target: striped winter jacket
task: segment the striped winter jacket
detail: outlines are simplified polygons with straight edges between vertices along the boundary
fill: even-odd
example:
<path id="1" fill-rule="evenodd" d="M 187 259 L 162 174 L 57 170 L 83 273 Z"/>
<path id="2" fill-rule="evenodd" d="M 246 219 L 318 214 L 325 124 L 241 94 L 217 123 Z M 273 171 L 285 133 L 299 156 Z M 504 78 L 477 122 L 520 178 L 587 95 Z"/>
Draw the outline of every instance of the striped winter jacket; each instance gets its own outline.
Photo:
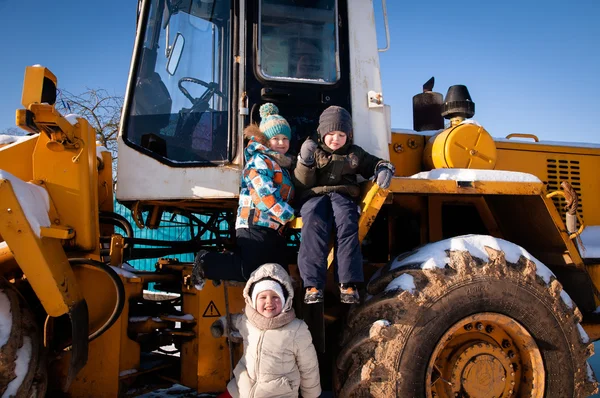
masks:
<path id="1" fill-rule="evenodd" d="M 253 225 L 266 227 L 281 231 L 284 225 L 294 217 L 294 210 L 289 203 L 293 197 L 294 193 L 290 172 L 286 169 L 292 166 L 292 160 L 288 157 L 275 152 L 259 141 L 265 141 L 256 128 L 257 134 L 250 137 L 250 141 L 244 151 L 246 163 L 242 176 L 238 210 L 236 222 L 236 228 L 247 228 Z"/>

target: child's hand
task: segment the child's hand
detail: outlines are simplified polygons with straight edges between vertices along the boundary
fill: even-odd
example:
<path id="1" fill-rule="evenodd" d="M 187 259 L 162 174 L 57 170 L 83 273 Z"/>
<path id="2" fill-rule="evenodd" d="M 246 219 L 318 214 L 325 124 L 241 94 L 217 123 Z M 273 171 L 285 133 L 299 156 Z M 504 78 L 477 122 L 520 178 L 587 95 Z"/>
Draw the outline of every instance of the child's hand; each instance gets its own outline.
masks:
<path id="1" fill-rule="evenodd" d="M 395 167 L 390 163 L 386 162 L 384 163 L 380 163 L 377 167 L 375 173 L 375 180 L 377 184 L 380 188 L 386 189 L 389 187 L 392 178 L 395 172 Z"/>
<path id="2" fill-rule="evenodd" d="M 316 142 L 309 138 L 302 145 L 300 151 L 300 159 L 303 164 L 307 166 L 311 166 L 315 162 L 314 154 L 318 146 Z"/>

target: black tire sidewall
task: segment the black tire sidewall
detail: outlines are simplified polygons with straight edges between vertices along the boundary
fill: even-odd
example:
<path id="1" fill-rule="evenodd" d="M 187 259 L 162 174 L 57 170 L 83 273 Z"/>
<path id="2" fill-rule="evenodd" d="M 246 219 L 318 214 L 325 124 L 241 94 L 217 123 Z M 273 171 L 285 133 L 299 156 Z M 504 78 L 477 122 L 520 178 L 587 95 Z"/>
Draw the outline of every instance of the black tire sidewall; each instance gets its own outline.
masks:
<path id="1" fill-rule="evenodd" d="M 544 364 L 546 381 L 545 386 L 545 393 L 555 397 L 572 397 L 574 393 L 574 362 L 571 346 L 574 332 L 565 330 L 566 325 L 556 316 L 552 308 L 554 300 L 550 295 L 546 287 L 528 285 L 512 279 L 497 279 L 483 277 L 469 281 L 465 281 L 446 290 L 438 297 L 431 298 L 429 302 L 419 307 L 416 314 L 415 325 L 407 338 L 396 364 L 396 370 L 400 376 L 397 386 L 398 396 L 425 396 L 425 380 L 428 363 L 436 345 L 445 332 L 455 323 L 468 316 L 484 312 L 494 312 L 508 316 L 520 323 L 532 336 L 538 345 Z"/>

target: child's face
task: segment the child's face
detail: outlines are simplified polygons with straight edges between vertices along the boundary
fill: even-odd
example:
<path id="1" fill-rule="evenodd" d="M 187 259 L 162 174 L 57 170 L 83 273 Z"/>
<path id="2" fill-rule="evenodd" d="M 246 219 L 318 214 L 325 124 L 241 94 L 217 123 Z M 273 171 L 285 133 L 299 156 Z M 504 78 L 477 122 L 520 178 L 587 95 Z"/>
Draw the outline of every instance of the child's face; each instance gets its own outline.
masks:
<path id="1" fill-rule="evenodd" d="M 286 136 L 282 134 L 278 134 L 269 140 L 269 148 L 281 154 L 286 154 L 288 150 L 290 145 L 289 140 Z"/>
<path id="2" fill-rule="evenodd" d="M 272 290 L 267 290 L 258 294 L 256 300 L 256 310 L 262 315 L 267 318 L 273 318 L 281 313 L 283 304 L 280 297 Z"/>
<path id="3" fill-rule="evenodd" d="M 344 146 L 347 140 L 347 134 L 341 131 L 332 131 L 325 135 L 323 139 L 326 146 L 332 150 L 336 150 Z"/>

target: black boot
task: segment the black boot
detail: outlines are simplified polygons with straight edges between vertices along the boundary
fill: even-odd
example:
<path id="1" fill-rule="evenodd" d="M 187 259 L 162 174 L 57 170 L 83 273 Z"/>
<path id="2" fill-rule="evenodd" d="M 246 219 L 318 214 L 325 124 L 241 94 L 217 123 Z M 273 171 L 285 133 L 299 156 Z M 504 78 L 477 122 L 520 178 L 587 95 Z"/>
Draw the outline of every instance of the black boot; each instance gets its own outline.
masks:
<path id="1" fill-rule="evenodd" d="M 358 304 L 360 301 L 360 297 L 357 289 L 355 285 L 351 284 L 340 284 L 339 288 L 340 290 L 340 302 L 348 304 Z"/>

